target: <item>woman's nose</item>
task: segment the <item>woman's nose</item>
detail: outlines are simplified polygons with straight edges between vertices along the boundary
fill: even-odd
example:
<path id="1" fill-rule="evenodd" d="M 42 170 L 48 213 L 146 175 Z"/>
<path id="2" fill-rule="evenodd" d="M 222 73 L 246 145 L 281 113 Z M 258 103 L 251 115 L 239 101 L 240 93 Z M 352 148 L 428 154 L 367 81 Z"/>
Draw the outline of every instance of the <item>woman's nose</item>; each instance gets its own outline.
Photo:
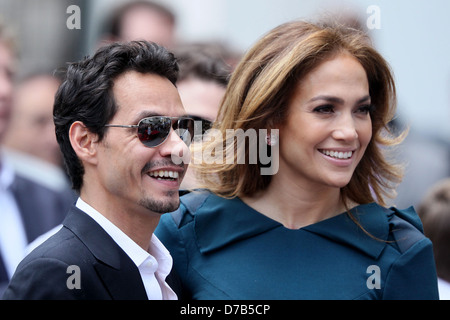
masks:
<path id="1" fill-rule="evenodd" d="M 344 114 L 346 115 L 342 115 L 337 123 L 335 129 L 333 130 L 332 137 L 337 140 L 341 140 L 343 141 L 350 142 L 355 140 L 358 139 L 358 135 L 353 117 L 351 116 L 353 115 Z"/>

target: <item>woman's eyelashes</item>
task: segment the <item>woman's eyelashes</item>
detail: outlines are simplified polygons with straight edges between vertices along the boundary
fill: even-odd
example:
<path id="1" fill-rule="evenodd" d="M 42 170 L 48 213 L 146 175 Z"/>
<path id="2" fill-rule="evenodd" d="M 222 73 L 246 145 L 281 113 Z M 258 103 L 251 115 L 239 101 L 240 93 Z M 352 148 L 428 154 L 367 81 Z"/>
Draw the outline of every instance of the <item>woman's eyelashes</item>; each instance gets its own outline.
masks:
<path id="1" fill-rule="evenodd" d="M 328 105 L 322 105 L 314 108 L 313 111 L 314 113 L 325 114 L 331 114 L 335 112 L 336 108 L 332 105 L 326 104 Z M 362 114 L 366 115 L 371 113 L 374 109 L 373 105 L 369 104 L 364 104 L 366 105 L 358 106 L 354 111 L 355 113 Z"/>
<path id="2" fill-rule="evenodd" d="M 334 107 L 335 106 L 327 104 L 329 105 L 322 105 L 314 108 L 313 111 L 313 112 L 317 113 L 328 114 L 334 113 Z"/>
<path id="3" fill-rule="evenodd" d="M 372 113 L 372 112 L 374 109 L 373 105 L 369 104 L 368 104 L 358 107 L 357 111 L 360 113 L 364 114 L 368 115 L 366 114 Z"/>

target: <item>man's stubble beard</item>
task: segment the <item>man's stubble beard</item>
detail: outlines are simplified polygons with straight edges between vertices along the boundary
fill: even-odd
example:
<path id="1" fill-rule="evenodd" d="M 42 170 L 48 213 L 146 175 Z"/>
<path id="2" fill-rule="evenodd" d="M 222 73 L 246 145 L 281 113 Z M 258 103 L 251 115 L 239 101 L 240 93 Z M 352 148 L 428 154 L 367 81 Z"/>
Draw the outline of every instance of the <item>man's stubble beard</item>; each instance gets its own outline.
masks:
<path id="1" fill-rule="evenodd" d="M 153 198 L 149 197 L 142 198 L 139 202 L 139 205 L 153 212 L 162 214 L 175 211 L 179 208 L 180 202 L 178 195 L 178 191 L 170 191 L 165 194 L 169 200 L 157 200 Z"/>

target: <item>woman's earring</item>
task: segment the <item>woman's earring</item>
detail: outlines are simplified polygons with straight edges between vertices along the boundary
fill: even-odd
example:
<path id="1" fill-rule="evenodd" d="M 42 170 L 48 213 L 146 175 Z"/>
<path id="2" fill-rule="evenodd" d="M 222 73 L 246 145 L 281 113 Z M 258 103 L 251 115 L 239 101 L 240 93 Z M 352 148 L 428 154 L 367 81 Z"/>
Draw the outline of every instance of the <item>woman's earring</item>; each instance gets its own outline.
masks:
<path id="1" fill-rule="evenodd" d="M 277 135 L 273 133 L 269 134 L 271 135 L 267 134 L 266 137 L 266 141 L 267 145 L 272 146 L 273 146 L 277 145 L 278 141 L 278 135 Z"/>

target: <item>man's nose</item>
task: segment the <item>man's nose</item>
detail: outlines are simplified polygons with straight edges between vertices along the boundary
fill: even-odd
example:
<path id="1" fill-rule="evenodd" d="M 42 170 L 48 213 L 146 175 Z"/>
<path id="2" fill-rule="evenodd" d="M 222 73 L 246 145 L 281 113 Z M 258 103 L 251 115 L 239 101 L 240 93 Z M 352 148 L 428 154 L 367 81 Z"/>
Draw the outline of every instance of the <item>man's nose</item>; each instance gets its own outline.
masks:
<path id="1" fill-rule="evenodd" d="M 162 157 L 171 157 L 173 162 L 176 164 L 182 164 L 180 163 L 188 164 L 190 161 L 190 149 L 182 139 L 177 131 L 172 128 L 166 141 L 159 147 L 159 151 Z"/>

